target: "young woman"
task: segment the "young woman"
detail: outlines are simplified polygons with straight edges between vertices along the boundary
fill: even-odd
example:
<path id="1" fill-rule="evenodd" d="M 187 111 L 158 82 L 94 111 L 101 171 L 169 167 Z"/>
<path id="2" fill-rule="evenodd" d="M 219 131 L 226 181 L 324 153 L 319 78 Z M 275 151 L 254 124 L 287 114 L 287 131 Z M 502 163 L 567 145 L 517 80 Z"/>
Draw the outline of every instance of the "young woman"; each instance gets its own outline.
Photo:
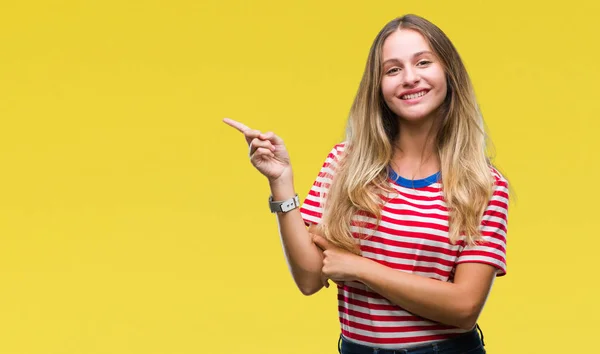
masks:
<path id="1" fill-rule="evenodd" d="M 292 167 L 282 139 L 271 132 L 263 133 L 228 119 L 224 121 L 243 133 L 250 148 L 250 161 L 268 179 L 272 194 L 270 201 L 271 210 L 277 213 L 283 247 L 293 277 L 301 292 L 307 295 L 317 292 L 331 280 L 337 284 L 341 330 L 340 353 L 486 353 L 476 323 L 495 278 L 506 273 L 506 245 L 508 194 L 508 181 L 492 166 L 486 155 L 484 125 L 468 74 L 455 48 L 445 34 L 431 22 L 414 15 L 407 15 L 390 21 L 378 34 L 371 48 L 363 77 L 349 115 L 346 141 L 333 147 L 301 208 L 293 186 Z"/>

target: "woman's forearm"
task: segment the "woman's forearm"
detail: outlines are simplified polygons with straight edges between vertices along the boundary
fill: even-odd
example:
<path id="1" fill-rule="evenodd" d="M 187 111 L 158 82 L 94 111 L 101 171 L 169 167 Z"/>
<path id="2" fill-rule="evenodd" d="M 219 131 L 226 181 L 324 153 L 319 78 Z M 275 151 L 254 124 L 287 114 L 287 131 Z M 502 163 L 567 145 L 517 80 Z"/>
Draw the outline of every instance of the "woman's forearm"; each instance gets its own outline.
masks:
<path id="1" fill-rule="evenodd" d="M 323 287 L 323 282 L 321 277 L 322 261 L 323 257 L 321 252 L 315 245 L 312 240 L 301 216 L 299 208 L 286 213 L 277 213 L 278 224 L 283 250 L 291 273 L 294 280 L 301 292 L 305 295 L 310 295 L 315 293 Z M 273 200 L 280 201 L 295 197 L 295 194 L 292 177 L 270 182 L 270 184 Z"/>
<path id="2" fill-rule="evenodd" d="M 468 329 L 472 327 L 479 311 L 479 305 L 467 291 L 460 285 L 428 278 L 417 275 L 399 271 L 385 266 L 371 260 L 363 258 L 357 280 L 362 282 L 374 291 L 406 310 L 417 315 L 434 321 L 457 327 Z"/>

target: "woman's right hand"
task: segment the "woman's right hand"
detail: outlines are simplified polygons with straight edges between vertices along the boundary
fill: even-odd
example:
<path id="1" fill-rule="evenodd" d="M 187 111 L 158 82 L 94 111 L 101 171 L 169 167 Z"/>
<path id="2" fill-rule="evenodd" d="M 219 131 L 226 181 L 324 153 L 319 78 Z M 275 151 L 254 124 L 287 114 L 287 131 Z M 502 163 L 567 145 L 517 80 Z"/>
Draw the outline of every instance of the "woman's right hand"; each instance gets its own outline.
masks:
<path id="1" fill-rule="evenodd" d="M 249 147 L 249 152 L 250 160 L 254 167 L 261 173 L 268 178 L 271 183 L 291 174 L 291 168 L 289 155 L 282 139 L 272 132 L 262 133 L 258 130 L 254 130 L 241 123 L 228 118 L 222 119 L 225 123 L 241 132 L 244 136 Z"/>

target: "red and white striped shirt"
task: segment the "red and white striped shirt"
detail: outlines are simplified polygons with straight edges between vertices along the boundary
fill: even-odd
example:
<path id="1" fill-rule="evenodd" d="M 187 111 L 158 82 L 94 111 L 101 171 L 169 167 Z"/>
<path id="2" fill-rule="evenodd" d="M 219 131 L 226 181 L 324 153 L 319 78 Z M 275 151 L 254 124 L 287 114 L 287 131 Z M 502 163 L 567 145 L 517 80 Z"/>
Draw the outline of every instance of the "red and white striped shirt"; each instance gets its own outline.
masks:
<path id="1" fill-rule="evenodd" d="M 489 264 L 497 268 L 497 277 L 506 274 L 506 246 L 508 191 L 507 181 L 497 170 L 490 168 L 495 180 L 493 195 L 484 213 L 481 224 L 484 243 L 473 247 L 465 247 L 464 238 L 455 244 L 451 244 L 448 237 L 448 210 L 443 198 L 439 173 L 421 180 L 407 180 L 391 171 L 389 181 L 395 192 L 383 207 L 381 224 L 375 229 L 371 229 L 367 240 L 360 240 L 360 246 L 363 256 L 395 269 L 451 283 L 457 265 L 461 263 L 474 262 Z M 349 340 L 364 345 L 381 348 L 400 348 L 429 343 L 449 338 L 467 331 L 417 316 L 392 303 L 360 282 L 345 282 L 343 286 L 338 286 L 338 308 L 342 334 Z M 326 195 L 345 145 L 343 142 L 332 149 L 301 208 L 301 213 L 307 225 L 320 223 L 322 219 L 322 197 Z M 355 215 L 353 221 L 365 222 L 374 226 L 376 219 L 368 216 Z M 355 235 L 361 231 L 353 225 L 350 229 Z"/>

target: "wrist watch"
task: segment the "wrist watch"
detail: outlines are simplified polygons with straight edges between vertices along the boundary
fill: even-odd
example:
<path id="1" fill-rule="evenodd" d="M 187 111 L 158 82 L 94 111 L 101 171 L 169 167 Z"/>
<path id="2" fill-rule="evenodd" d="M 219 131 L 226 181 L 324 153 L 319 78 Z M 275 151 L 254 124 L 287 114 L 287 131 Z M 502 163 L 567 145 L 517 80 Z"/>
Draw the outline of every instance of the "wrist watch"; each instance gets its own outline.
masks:
<path id="1" fill-rule="evenodd" d="M 277 213 L 279 212 L 286 213 L 301 206 L 299 200 L 297 193 L 294 197 L 283 201 L 274 201 L 272 196 L 269 197 L 269 203 L 270 209 L 272 213 Z"/>

